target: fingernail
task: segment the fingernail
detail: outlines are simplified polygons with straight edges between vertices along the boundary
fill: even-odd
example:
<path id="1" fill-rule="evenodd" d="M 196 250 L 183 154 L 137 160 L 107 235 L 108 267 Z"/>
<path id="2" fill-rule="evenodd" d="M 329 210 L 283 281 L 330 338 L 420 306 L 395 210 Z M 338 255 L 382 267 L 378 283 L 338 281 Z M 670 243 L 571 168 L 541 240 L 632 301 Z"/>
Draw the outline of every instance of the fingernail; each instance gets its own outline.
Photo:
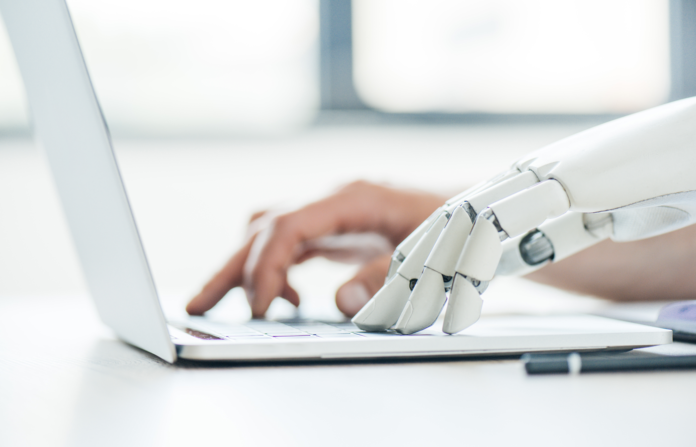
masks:
<path id="1" fill-rule="evenodd" d="M 355 282 L 344 285 L 340 290 L 337 299 L 339 301 L 341 310 L 348 315 L 354 315 L 370 300 L 371 296 L 363 284 L 356 282 Z"/>

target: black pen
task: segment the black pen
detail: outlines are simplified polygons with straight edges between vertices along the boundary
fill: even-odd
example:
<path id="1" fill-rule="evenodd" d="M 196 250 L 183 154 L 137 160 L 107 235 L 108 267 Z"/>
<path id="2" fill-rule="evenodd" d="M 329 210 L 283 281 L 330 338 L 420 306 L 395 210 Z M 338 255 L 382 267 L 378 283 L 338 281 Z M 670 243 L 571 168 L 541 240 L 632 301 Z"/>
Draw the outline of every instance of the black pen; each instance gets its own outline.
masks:
<path id="1" fill-rule="evenodd" d="M 650 370 L 681 369 L 696 368 L 696 355 L 682 355 L 674 356 L 645 353 L 576 353 L 566 354 L 525 354 L 522 358 L 527 374 L 571 373 L 625 371 Z"/>

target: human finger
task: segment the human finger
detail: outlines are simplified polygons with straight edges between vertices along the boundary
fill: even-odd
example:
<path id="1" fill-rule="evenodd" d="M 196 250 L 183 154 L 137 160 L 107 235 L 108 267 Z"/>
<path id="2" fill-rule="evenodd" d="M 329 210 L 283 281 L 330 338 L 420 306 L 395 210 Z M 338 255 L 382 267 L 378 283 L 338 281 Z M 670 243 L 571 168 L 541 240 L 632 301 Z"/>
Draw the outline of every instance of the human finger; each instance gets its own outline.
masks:
<path id="1" fill-rule="evenodd" d="M 331 260 L 346 263 L 355 263 L 359 264 L 368 262 L 384 254 L 392 254 L 394 247 L 385 236 L 374 233 L 350 233 L 352 234 L 334 235 L 326 236 L 304 242 L 301 246 L 296 255 L 294 263 L 299 264 L 309 259 L 320 256 Z"/>
<path id="2" fill-rule="evenodd" d="M 202 315 L 218 303 L 225 295 L 231 289 L 242 285 L 243 277 L 243 268 L 247 258 L 254 239 L 252 238 L 239 250 L 235 253 L 223 267 L 202 289 L 186 306 L 186 311 L 191 315 Z"/>
<path id="3" fill-rule="evenodd" d="M 352 279 L 339 288 L 336 294 L 336 302 L 337 306 L 342 313 L 348 317 L 354 316 L 384 284 L 384 279 L 387 273 L 390 261 L 390 255 L 383 255 L 364 265 Z"/>
<path id="4" fill-rule="evenodd" d="M 286 281 L 281 292 L 280 296 L 288 301 L 296 307 L 300 306 L 300 298 L 298 292 Z"/>
<path id="5" fill-rule="evenodd" d="M 287 269 L 292 265 L 297 257 L 298 248 L 304 242 L 324 236 L 345 233 L 378 231 L 380 227 L 379 218 L 375 216 L 379 210 L 378 199 L 358 194 L 343 194 L 339 193 L 295 211 L 274 217 L 273 222 L 264 230 L 259 233 L 252 245 L 244 270 L 243 284 L 254 316 L 259 317 L 263 316 L 274 297 L 280 296 L 286 280 Z"/>
<path id="6" fill-rule="evenodd" d="M 265 215 L 270 211 L 267 210 L 262 210 L 260 211 L 254 212 L 249 219 L 249 223 L 252 223 Z"/>

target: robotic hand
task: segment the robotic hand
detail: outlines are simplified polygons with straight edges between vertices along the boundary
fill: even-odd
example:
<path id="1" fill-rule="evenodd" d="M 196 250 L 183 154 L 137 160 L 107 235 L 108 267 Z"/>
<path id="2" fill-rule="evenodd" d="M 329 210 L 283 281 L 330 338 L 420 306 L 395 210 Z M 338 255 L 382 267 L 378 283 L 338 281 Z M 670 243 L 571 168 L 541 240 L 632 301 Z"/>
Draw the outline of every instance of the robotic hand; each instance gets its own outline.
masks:
<path id="1" fill-rule="evenodd" d="M 510 170 L 449 200 L 399 245 L 394 253 L 385 284 L 352 320 L 356 325 L 366 331 L 394 330 L 405 335 L 430 327 L 439 316 L 449 296 L 449 304 L 444 318 L 443 331 L 452 334 L 471 326 L 479 319 L 483 302 L 481 295 L 495 275 L 522 275 L 578 252 L 608 237 L 616 241 L 628 241 L 651 237 L 696 223 L 696 102 L 695 97 L 654 108 L 595 127 L 541 149 L 516 162 Z"/>

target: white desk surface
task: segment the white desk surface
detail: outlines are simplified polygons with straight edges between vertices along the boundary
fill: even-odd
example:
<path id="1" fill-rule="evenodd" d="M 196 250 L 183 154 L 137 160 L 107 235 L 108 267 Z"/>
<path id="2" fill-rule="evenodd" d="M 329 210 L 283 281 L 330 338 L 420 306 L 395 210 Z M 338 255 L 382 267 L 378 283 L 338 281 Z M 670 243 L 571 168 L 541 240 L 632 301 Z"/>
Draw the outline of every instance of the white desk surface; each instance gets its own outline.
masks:
<path id="1" fill-rule="evenodd" d="M 469 445 L 637 446 L 696 445 L 692 427 L 696 409 L 696 373 L 687 371 L 528 377 L 517 360 L 480 360 L 307 364 L 267 366 L 202 365 L 187 363 L 171 366 L 116 340 L 98 320 L 86 293 L 47 169 L 30 141 L 0 140 L 0 446 L 207 446 L 230 445 L 276 446 Z M 291 138 L 256 141 L 116 141 L 118 156 L 165 308 L 175 313 L 239 241 L 247 213 L 268 205 L 306 199 L 355 177 L 452 190 L 489 176 L 521 154 L 583 128 L 561 125 L 545 128 L 526 126 L 503 128 L 493 126 L 317 129 Z M 557 310 L 593 311 L 607 303 L 513 280 L 494 283 L 486 298 L 487 312 L 518 311 L 545 313 Z M 336 314 L 329 298 L 336 286 L 352 274 L 353 268 L 340 268 L 313 261 L 291 273 L 309 309 Z M 234 294 L 217 312 L 228 315 L 244 313 L 243 298 Z M 271 311 L 280 314 L 288 309 L 278 301 Z M 431 157 L 416 161 L 423 148 Z"/>
<path id="2" fill-rule="evenodd" d="M 0 442 L 1 446 L 337 446 L 418 445 L 643 446 L 694 445 L 693 421 L 696 398 L 696 373 L 687 371 L 543 376 L 527 376 L 518 360 L 468 360 L 235 366 L 222 364 L 209 365 L 186 362 L 172 366 L 114 339 L 96 318 L 88 298 L 51 298 L 0 301 Z"/>

